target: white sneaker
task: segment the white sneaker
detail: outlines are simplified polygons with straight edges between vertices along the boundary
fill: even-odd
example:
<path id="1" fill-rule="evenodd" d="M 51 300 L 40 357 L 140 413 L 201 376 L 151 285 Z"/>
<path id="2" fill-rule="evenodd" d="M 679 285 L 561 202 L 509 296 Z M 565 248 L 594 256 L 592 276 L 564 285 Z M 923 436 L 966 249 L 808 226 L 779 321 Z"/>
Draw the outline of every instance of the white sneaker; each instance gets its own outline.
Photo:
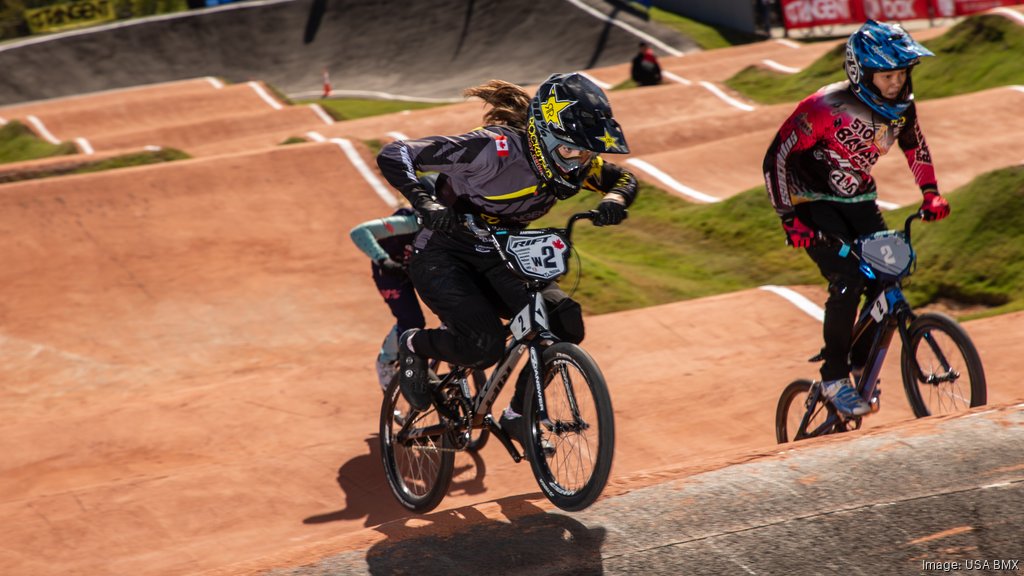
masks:
<path id="1" fill-rule="evenodd" d="M 822 382 L 822 387 L 823 393 L 835 407 L 837 411 L 846 416 L 860 416 L 871 412 L 871 405 L 861 397 L 853 387 L 849 378 Z"/>

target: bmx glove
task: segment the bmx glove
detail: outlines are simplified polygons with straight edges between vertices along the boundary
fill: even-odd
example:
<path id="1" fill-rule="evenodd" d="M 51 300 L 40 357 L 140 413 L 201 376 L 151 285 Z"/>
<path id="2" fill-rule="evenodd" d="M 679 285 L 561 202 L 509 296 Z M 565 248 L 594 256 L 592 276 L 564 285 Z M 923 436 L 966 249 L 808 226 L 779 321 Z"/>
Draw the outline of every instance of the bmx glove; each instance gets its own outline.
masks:
<path id="1" fill-rule="evenodd" d="M 950 214 L 950 207 L 947 200 L 936 191 L 930 190 L 924 193 L 924 199 L 920 209 L 923 221 L 934 221 L 941 220 Z"/>
<path id="2" fill-rule="evenodd" d="M 787 244 L 795 248 L 809 248 L 815 244 L 816 234 L 814 230 L 805 224 L 794 214 L 790 214 L 783 217 L 782 221 L 782 225 L 786 235 Z"/>

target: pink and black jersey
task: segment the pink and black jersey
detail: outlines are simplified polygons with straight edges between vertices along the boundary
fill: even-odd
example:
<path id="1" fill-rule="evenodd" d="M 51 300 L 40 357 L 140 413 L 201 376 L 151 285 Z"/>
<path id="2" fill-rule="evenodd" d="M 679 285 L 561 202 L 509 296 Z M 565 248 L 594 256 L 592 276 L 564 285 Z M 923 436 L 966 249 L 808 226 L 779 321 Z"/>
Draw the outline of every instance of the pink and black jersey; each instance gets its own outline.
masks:
<path id="1" fill-rule="evenodd" d="M 890 121 L 878 115 L 853 94 L 847 81 L 826 86 L 802 101 L 780 129 L 765 156 L 763 168 L 768 194 L 777 213 L 782 216 L 792 212 L 795 204 L 811 201 L 858 202 L 874 200 L 877 196 L 875 182 L 870 173 L 872 167 L 897 141 L 906 158 L 917 183 L 922 189 L 937 188 L 931 156 L 918 122 L 916 108 L 913 103 L 899 119 Z"/>

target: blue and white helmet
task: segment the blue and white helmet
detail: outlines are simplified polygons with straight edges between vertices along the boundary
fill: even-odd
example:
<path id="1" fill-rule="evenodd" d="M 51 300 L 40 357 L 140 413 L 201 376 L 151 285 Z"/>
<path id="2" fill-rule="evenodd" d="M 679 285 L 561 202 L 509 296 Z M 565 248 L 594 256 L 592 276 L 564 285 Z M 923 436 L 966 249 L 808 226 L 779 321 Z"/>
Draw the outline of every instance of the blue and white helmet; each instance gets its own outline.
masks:
<path id="1" fill-rule="evenodd" d="M 877 22 L 869 19 L 847 41 L 844 67 L 852 90 L 861 101 L 889 120 L 896 120 L 903 114 L 913 101 L 911 74 L 912 67 L 919 63 L 920 57 L 933 56 L 932 52 L 911 38 L 909 34 L 898 25 Z M 907 79 L 899 95 L 894 99 L 886 98 L 879 93 L 873 82 L 874 72 L 907 69 Z"/>

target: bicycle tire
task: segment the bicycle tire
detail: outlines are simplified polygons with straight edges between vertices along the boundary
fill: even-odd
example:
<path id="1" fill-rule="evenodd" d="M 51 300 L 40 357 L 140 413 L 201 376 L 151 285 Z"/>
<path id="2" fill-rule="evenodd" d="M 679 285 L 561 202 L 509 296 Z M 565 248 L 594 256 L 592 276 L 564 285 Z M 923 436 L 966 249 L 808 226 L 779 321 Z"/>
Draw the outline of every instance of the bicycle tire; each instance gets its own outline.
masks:
<path id="1" fill-rule="evenodd" d="M 859 427 L 860 419 L 845 421 L 840 418 L 833 407 L 819 398 L 809 416 L 806 403 L 813 382 L 806 379 L 799 379 L 790 383 L 783 391 L 778 400 L 775 423 L 776 440 L 778 444 L 847 431 L 849 427 Z"/>
<path id="2" fill-rule="evenodd" d="M 987 388 L 981 359 L 970 337 L 960 324 L 950 317 L 940 313 L 925 313 L 915 318 L 908 331 L 908 337 L 901 354 L 901 366 L 903 383 L 908 401 L 916 417 L 951 414 L 987 404 Z M 950 369 L 958 372 L 952 382 L 928 382 L 929 377 L 936 377 L 935 369 L 941 364 L 935 350 L 940 350 L 947 361 Z M 943 366 L 939 378 L 950 373 Z M 963 381 L 964 369 L 968 378 L 966 385 Z M 915 360 L 921 371 L 915 370 Z"/>
<path id="3" fill-rule="evenodd" d="M 575 344 L 563 342 L 548 347 L 543 354 L 543 369 L 545 376 L 545 400 L 549 418 L 556 426 L 550 431 L 538 421 L 537 399 L 531 384 L 524 405 L 527 434 L 524 450 L 538 484 L 547 499 L 562 510 L 577 511 L 587 508 L 600 496 L 609 478 L 614 452 L 615 435 L 613 410 L 605 379 L 596 363 L 587 352 Z M 532 379 L 531 368 L 527 365 L 520 374 Z M 574 415 L 570 401 L 578 407 L 578 418 Z"/>
<path id="4" fill-rule="evenodd" d="M 403 428 L 404 417 L 415 412 L 400 393 L 397 375 L 387 389 L 381 407 L 379 436 L 382 460 L 389 486 L 394 496 L 402 506 L 416 513 L 425 513 L 431 511 L 441 502 L 448 491 L 452 480 L 455 456 L 449 435 L 442 432 L 433 437 L 426 437 L 421 440 L 404 443 L 399 440 L 399 432 Z M 443 418 L 433 406 L 422 412 L 416 413 L 410 427 L 443 425 Z"/>

